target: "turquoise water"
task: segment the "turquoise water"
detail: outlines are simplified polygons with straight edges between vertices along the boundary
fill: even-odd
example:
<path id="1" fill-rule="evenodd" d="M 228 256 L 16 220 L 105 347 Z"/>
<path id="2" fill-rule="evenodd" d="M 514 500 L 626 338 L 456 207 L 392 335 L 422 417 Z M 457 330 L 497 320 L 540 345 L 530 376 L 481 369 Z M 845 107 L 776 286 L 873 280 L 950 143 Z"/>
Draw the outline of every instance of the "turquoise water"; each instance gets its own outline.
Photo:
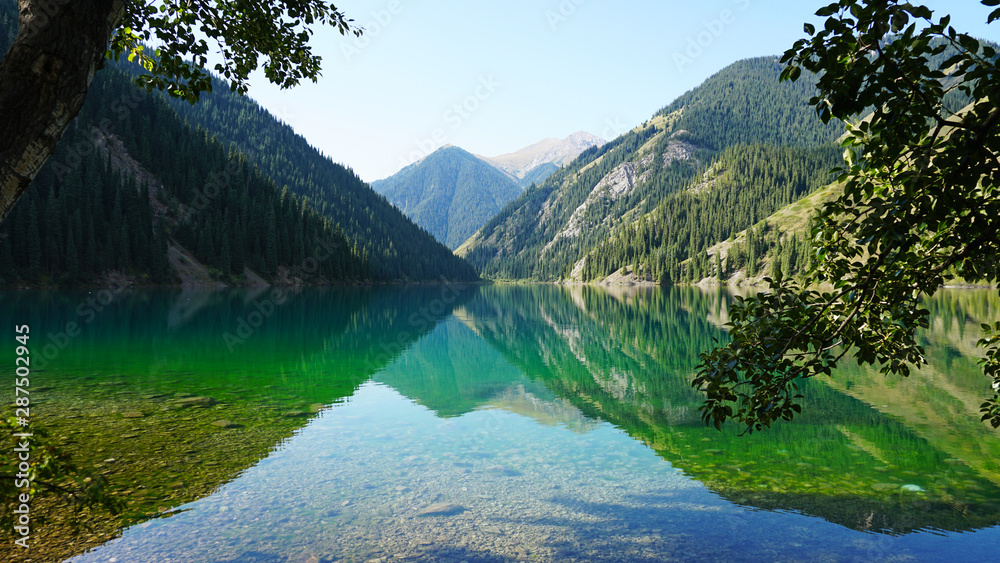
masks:
<path id="1" fill-rule="evenodd" d="M 136 401 L 145 418 L 121 422 L 154 426 L 223 417 L 241 426 L 209 430 L 218 445 L 198 445 L 173 472 L 196 472 L 227 444 L 260 452 L 239 461 L 195 500 L 161 500 L 166 518 L 136 517 L 118 538 L 69 560 L 77 562 L 118 561 L 600 561 L 989 561 L 1000 551 L 1000 445 L 997 432 L 977 422 L 974 400 L 984 397 L 987 381 L 975 372 L 975 326 L 997 312 L 996 292 L 950 292 L 932 300 L 933 329 L 924 336 L 931 365 L 907 380 L 892 380 L 855 367 L 829 379 L 808 382 L 802 419 L 750 437 L 705 428 L 698 416 L 699 397 L 688 386 L 699 352 L 721 336 L 728 294 L 685 288 L 609 292 L 593 288 L 507 287 L 311 290 L 290 295 L 234 348 L 226 340 L 261 300 L 239 292 L 209 293 L 141 292 L 122 296 L 52 360 L 44 373 L 52 406 Z M 1 309 L 40 325 L 62 326 L 76 315 L 78 296 L 22 294 Z M 177 410 L 177 401 L 193 396 L 209 396 L 218 403 L 199 410 Z M 137 448 L 161 448 L 172 439 L 167 435 Z M 143 478 L 152 483 L 157 470 L 137 467 Z"/>

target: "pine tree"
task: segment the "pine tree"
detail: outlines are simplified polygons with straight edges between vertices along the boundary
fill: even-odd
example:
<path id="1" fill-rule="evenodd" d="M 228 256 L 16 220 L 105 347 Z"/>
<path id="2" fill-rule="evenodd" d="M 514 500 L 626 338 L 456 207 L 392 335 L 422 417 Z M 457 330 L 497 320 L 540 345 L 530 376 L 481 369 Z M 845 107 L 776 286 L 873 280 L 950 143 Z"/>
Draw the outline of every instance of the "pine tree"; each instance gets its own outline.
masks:
<path id="1" fill-rule="evenodd" d="M 221 233 L 221 240 L 219 246 L 219 258 L 217 263 L 220 271 L 225 275 L 231 274 L 231 256 L 229 236 L 227 230 L 223 229 Z"/>
<path id="2" fill-rule="evenodd" d="M 267 219 L 267 229 L 266 234 L 264 258 L 265 271 L 267 275 L 272 276 L 277 273 L 278 257 L 278 247 L 276 217 L 273 208 L 269 212 Z"/>
<path id="3" fill-rule="evenodd" d="M 66 266 L 70 279 L 73 280 L 78 279 L 80 267 L 78 253 L 74 235 L 72 230 L 69 230 L 66 246 Z"/>
<path id="4" fill-rule="evenodd" d="M 243 274 L 245 266 L 244 250 L 243 245 L 244 245 L 243 238 L 241 234 L 242 229 L 237 221 L 234 225 L 232 230 L 233 236 L 231 246 L 231 270 L 234 276 L 239 276 Z"/>
<path id="5" fill-rule="evenodd" d="M 120 227 L 119 244 L 118 243 L 119 251 L 117 257 L 117 268 L 123 270 L 129 270 L 131 265 L 130 239 L 127 222 L 122 222 Z"/>

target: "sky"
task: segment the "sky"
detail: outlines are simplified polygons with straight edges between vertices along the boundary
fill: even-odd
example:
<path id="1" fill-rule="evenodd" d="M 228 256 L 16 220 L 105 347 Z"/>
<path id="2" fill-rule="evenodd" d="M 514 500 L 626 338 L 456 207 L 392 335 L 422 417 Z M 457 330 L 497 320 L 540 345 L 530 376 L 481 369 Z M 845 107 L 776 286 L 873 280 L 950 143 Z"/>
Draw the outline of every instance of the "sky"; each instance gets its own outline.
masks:
<path id="1" fill-rule="evenodd" d="M 730 63 L 754 56 L 779 55 L 800 37 L 804 21 L 821 22 L 813 13 L 826 1 L 788 0 L 602 0 L 339 0 L 336 6 L 366 30 L 362 38 L 344 37 L 330 28 L 317 31 L 311 43 L 323 60 L 321 78 L 283 91 L 272 85 L 258 72 L 252 77 L 249 95 L 332 159 L 351 167 L 366 182 L 384 178 L 448 143 L 487 157 L 515 151 L 547 137 L 563 138 L 580 129 L 610 140 L 650 118 L 652 114 Z M 923 1 L 939 15 L 952 13 L 952 26 L 981 38 L 1000 40 L 1000 24 L 985 25 L 989 10 L 974 0 Z"/>

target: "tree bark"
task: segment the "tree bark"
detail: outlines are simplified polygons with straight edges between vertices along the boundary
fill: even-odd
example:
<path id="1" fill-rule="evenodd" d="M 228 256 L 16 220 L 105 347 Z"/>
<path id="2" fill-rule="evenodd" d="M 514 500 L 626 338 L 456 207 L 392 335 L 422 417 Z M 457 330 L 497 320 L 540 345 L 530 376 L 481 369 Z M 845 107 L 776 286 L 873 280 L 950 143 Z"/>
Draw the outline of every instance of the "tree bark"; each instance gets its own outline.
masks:
<path id="1" fill-rule="evenodd" d="M 18 0 L 19 12 L 18 33 L 11 47 L 0 63 L 0 223 L 4 219 L 45 162 L 50 158 L 65 130 L 81 108 L 95 72 L 101 68 L 112 31 L 121 19 L 127 0 Z"/>

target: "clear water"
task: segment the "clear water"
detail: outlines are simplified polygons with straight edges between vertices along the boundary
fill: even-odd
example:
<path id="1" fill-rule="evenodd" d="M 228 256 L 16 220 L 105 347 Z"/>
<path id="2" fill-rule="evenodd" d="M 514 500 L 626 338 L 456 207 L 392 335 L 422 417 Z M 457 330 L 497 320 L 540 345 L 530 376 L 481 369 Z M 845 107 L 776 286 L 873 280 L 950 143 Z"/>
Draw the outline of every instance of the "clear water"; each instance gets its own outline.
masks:
<path id="1" fill-rule="evenodd" d="M 826 380 L 809 381 L 802 419 L 753 436 L 705 428 L 697 414 L 699 398 L 688 385 L 699 352 L 721 336 L 728 294 L 686 288 L 625 291 L 540 286 L 306 291 L 286 297 L 238 345 L 226 340 L 262 301 L 261 294 L 144 292 L 121 295 L 36 376 L 46 378 L 50 424 L 59 427 L 61 415 L 105 407 L 106 428 L 79 422 L 78 456 L 118 456 L 125 466 L 110 478 L 156 494 L 136 496 L 128 525 L 118 538 L 69 560 L 76 562 L 119 561 L 511 561 L 991 561 L 1000 550 L 1000 438 L 974 415 L 988 385 L 975 366 L 976 326 L 997 313 L 996 292 L 946 292 L 928 303 L 935 320 L 925 338 L 931 365 L 907 380 L 894 380 L 854 367 Z M 3 297 L 5 314 L 56 328 L 78 317 L 76 295 L 27 293 Z M 170 460 L 177 442 L 185 443 L 173 466 L 157 467 L 130 462 L 151 452 Z M 177 407 L 190 396 L 214 398 L 209 407 Z M 221 418 L 239 425 L 228 429 L 209 424 Z M 143 418 L 123 418 L 123 409 L 138 409 Z"/>

